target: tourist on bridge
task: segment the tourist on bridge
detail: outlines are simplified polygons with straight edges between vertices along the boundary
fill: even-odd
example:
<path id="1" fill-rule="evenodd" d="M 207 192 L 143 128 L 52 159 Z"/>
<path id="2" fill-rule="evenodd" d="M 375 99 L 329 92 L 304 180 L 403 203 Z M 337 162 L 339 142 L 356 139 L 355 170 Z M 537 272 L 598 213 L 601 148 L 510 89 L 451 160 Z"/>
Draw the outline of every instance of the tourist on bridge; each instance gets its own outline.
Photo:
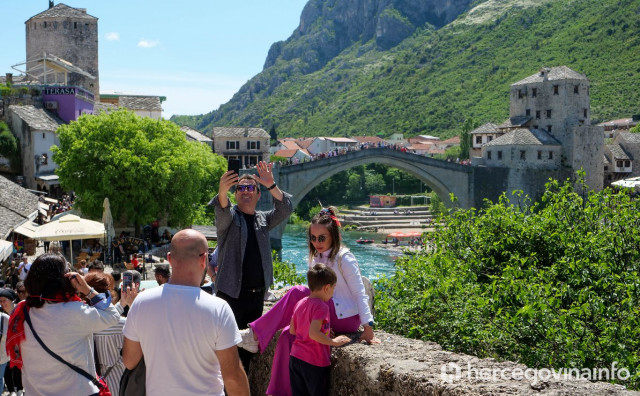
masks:
<path id="1" fill-rule="evenodd" d="M 312 220 L 308 230 L 309 246 L 309 268 L 313 268 L 318 263 L 324 264 L 336 273 L 337 281 L 333 298 L 326 302 L 329 308 L 331 328 L 338 333 L 355 333 L 363 325 L 363 332 L 359 340 L 369 343 L 381 343 L 374 335 L 373 329 L 374 323 L 368 297 L 355 256 L 346 248 L 341 245 L 340 223 L 337 217 L 335 208 L 322 209 Z M 310 290 L 305 286 L 298 285 L 289 290 L 272 309 L 250 324 L 248 330 L 241 330 L 242 341 L 238 346 L 253 352 L 264 351 L 277 331 L 283 329 L 278 340 L 271 369 L 271 378 L 266 394 L 276 396 L 291 395 L 289 368 L 289 358 L 292 344 L 295 338 L 289 331 L 289 326 L 296 304 L 301 300 L 310 295 Z"/>

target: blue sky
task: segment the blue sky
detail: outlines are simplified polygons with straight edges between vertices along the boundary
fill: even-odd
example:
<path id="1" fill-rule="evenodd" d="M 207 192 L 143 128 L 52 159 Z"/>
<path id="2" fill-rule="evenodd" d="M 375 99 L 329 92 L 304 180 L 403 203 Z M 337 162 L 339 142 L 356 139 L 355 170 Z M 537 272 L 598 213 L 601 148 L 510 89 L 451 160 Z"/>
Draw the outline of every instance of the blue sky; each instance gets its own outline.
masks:
<path id="1" fill-rule="evenodd" d="M 99 59 L 101 92 L 115 91 L 166 96 L 168 100 L 163 103 L 163 117 L 168 118 L 174 114 L 201 114 L 216 109 L 231 98 L 245 82 L 261 71 L 269 49 L 274 42 L 287 39 L 298 26 L 302 9 L 308 0 L 193 0 L 175 1 L 159 0 L 59 1 L 54 4 L 63 3 L 71 7 L 86 8 L 90 15 L 99 18 Z M 2 0 L 0 6 L 3 21 L 0 25 L 0 34 L 3 38 L 0 48 L 0 75 L 10 72 L 18 74 L 11 66 L 25 61 L 25 21 L 48 8 L 48 0 Z"/>

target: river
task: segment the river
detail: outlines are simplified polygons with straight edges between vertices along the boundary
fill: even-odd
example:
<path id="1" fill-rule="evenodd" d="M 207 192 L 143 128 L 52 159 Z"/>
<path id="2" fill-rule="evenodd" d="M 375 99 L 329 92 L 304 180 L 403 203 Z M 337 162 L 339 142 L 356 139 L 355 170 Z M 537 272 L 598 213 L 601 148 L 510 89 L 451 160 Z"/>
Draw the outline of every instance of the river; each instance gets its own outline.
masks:
<path id="1" fill-rule="evenodd" d="M 391 250 L 377 245 L 384 238 L 382 234 L 361 232 L 355 232 L 343 231 L 343 244 L 351 250 L 358 261 L 362 274 L 372 280 L 378 278 L 382 275 L 391 276 L 395 270 L 394 261 L 400 252 Z M 308 255 L 307 226 L 287 225 L 285 232 L 282 238 L 283 247 L 282 252 L 283 260 L 294 263 L 298 273 L 306 275 Z M 374 239 L 376 244 L 357 244 L 355 241 L 361 237 L 367 239 Z"/>

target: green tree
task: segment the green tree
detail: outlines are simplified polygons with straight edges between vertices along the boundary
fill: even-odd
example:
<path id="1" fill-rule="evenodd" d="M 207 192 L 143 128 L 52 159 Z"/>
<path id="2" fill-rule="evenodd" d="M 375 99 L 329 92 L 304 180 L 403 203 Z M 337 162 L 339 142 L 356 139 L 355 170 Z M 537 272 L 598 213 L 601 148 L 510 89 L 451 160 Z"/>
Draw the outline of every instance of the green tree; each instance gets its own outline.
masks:
<path id="1" fill-rule="evenodd" d="M 630 129 L 630 132 L 635 133 L 640 133 L 640 123 L 634 127 Z"/>
<path id="2" fill-rule="evenodd" d="M 368 194 L 384 194 L 386 185 L 384 178 L 382 174 L 370 172 L 366 172 L 365 177 L 365 189 Z"/>
<path id="3" fill-rule="evenodd" d="M 0 121 L 0 156 L 4 157 L 10 161 L 11 169 L 15 172 L 20 173 L 22 166 L 20 144 L 18 138 L 13 135 L 5 122 Z"/>
<path id="4" fill-rule="evenodd" d="M 504 193 L 498 203 L 489 203 L 481 210 L 451 210 L 425 239 L 432 245 L 428 252 L 397 261 L 395 275 L 377 284 L 381 291 L 376 298 L 377 320 L 385 330 L 440 343 L 444 348 L 476 355 L 516 361 L 535 367 L 605 368 L 614 362 L 630 371 L 631 379 L 623 384 L 636 389 L 640 387 L 640 374 L 636 371 L 640 364 L 640 286 L 640 221 L 637 214 L 640 209 L 640 201 L 623 192 L 609 190 L 584 193 L 581 183 L 552 181 L 539 202 L 533 203 L 520 194 L 509 201 Z"/>
<path id="5" fill-rule="evenodd" d="M 469 133 L 480 125 L 472 119 L 474 118 L 467 118 L 462 127 L 462 131 L 460 135 L 460 142 L 459 153 L 460 159 L 469 159 L 469 152 L 472 146 L 472 135 Z"/>
<path id="6" fill-rule="evenodd" d="M 272 146 L 277 144 L 278 140 L 277 132 L 275 126 L 276 125 L 272 125 L 269 132 L 270 138 L 270 143 Z"/>
<path id="7" fill-rule="evenodd" d="M 218 185 L 217 181 L 226 168 L 226 161 L 221 157 L 212 153 L 208 146 L 186 140 L 182 131 L 174 124 L 168 121 L 140 117 L 125 109 L 108 114 L 84 115 L 74 122 L 58 128 L 60 147 L 53 147 L 53 159 L 59 166 L 57 173 L 64 188 L 75 191 L 78 197 L 77 204 L 83 213 L 93 218 L 101 218 L 103 198 L 109 197 L 114 220 L 125 219 L 129 224 L 133 224 L 138 236 L 140 225 L 165 217 L 169 225 L 182 227 L 191 225 L 194 217 L 201 216 L 199 206 L 213 195 Z"/>

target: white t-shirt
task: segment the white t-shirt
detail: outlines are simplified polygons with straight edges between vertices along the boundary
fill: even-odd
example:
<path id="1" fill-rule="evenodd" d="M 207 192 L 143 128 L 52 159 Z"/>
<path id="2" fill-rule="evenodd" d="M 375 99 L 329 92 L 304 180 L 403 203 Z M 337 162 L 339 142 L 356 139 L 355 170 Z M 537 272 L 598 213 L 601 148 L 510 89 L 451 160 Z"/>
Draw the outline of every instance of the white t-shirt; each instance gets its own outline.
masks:
<path id="1" fill-rule="evenodd" d="M 165 285 L 145 291 L 139 295 L 131 306 L 123 332 L 125 337 L 141 344 L 146 366 L 146 386 L 147 394 L 154 395 L 165 394 L 194 395 L 224 395 L 224 390 L 220 367 L 215 351 L 227 349 L 239 343 L 241 339 L 233 314 L 227 302 L 203 291 L 198 287 L 165 284 Z"/>
<path id="2" fill-rule="evenodd" d="M 31 263 L 26 263 L 22 262 L 19 266 L 20 273 L 19 274 L 19 279 L 23 282 L 26 278 L 31 267 Z"/>

